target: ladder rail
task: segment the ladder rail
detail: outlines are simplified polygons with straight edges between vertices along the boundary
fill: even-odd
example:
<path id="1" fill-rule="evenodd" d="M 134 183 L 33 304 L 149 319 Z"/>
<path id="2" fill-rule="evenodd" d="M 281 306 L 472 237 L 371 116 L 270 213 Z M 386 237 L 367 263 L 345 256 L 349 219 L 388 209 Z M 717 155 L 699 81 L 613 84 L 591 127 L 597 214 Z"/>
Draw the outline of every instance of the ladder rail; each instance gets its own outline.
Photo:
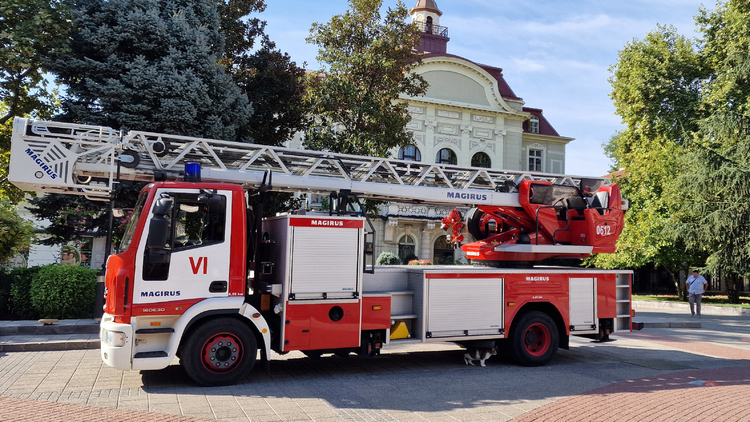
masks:
<path id="1" fill-rule="evenodd" d="M 120 175 L 123 180 L 151 181 L 155 171 L 164 172 L 169 180 L 182 178 L 185 162 L 199 162 L 202 167 L 202 180 L 238 183 L 250 188 L 257 188 L 262 182 L 262 175 L 269 170 L 274 173 L 274 190 L 278 191 L 326 194 L 334 190 L 349 189 L 361 198 L 455 206 L 495 205 L 517 206 L 517 195 L 497 191 L 506 181 L 541 180 L 576 186 L 584 177 L 533 172 L 481 168 L 306 150 L 140 131 L 133 131 L 123 134 L 109 127 L 40 121 L 16 117 L 14 121 L 9 180 L 24 190 L 85 195 L 90 198 L 108 199 L 114 188 L 118 157 L 127 154 L 136 156 L 135 163 L 122 165 Z M 585 177 L 598 180 L 610 185 L 609 178 Z"/>

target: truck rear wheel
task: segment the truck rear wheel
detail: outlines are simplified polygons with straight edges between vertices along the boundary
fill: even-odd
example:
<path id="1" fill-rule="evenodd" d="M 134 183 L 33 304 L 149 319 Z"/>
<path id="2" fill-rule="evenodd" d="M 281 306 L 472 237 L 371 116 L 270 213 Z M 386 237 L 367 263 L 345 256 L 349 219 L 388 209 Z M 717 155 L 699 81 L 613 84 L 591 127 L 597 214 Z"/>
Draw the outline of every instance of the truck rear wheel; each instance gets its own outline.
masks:
<path id="1" fill-rule="evenodd" d="M 555 323 L 547 314 L 537 311 L 531 311 L 521 316 L 513 329 L 512 329 L 510 350 L 512 355 L 516 361 L 525 366 L 538 366 L 546 364 L 550 361 L 558 349 L 559 337 L 558 331 Z"/>
<path id="2" fill-rule="evenodd" d="M 205 322 L 192 331 L 183 348 L 181 361 L 188 375 L 199 384 L 207 386 L 234 384 L 248 376 L 255 362 L 257 353 L 257 342 L 253 333 L 246 325 L 239 321 L 231 318 L 221 318 Z"/>

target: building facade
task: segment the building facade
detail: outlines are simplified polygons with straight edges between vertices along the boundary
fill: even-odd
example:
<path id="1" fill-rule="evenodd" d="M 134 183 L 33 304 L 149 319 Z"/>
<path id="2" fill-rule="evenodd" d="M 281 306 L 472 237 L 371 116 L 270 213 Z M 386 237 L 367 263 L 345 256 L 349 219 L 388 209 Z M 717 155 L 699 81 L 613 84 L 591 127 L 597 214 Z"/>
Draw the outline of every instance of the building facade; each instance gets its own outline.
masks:
<path id="1" fill-rule="evenodd" d="M 468 59 L 448 53 L 449 29 L 440 25 L 442 14 L 434 0 L 419 0 L 411 11 L 413 21 L 422 31 L 422 42 L 419 50 L 423 55 L 422 63 L 415 71 L 430 84 L 425 96 L 401 98 L 407 101 L 412 119 L 408 126 L 413 135 L 413 145 L 392 151 L 392 156 L 405 160 L 426 161 L 455 165 L 564 174 L 565 170 L 565 146 L 574 139 L 560 136 L 544 116 L 542 109 L 526 107 L 522 98 L 516 95 L 504 78 L 502 68 L 476 63 Z M 381 211 L 382 242 L 376 242 L 382 250 L 395 253 L 403 259 L 410 254 L 436 262 L 467 261 L 461 250 L 450 250 L 438 221 L 449 213 L 449 208 L 390 204 Z"/>

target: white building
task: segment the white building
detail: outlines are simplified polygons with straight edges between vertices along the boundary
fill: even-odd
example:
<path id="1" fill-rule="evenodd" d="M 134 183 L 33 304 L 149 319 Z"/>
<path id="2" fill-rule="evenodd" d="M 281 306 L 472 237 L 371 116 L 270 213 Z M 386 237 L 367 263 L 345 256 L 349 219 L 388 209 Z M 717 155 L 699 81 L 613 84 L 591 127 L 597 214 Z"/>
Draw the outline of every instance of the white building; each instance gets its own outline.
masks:
<path id="1" fill-rule="evenodd" d="M 477 63 L 447 52 L 448 28 L 440 25 L 441 12 L 434 0 L 419 0 L 411 11 L 412 19 L 422 30 L 422 43 L 418 50 L 424 53 L 422 63 L 415 71 L 430 83 L 424 97 L 401 97 L 408 102 L 412 119 L 408 126 L 413 134 L 414 145 L 391 152 L 392 156 L 400 159 L 512 170 L 526 170 L 561 174 L 565 172 L 565 146 L 574 139 L 560 136 L 545 118 L 541 109 L 525 107 L 523 99 L 516 95 L 505 80 L 501 68 Z M 404 258 L 410 254 L 435 262 L 447 258 L 466 260 L 462 251 L 449 248 L 439 221 L 449 213 L 451 208 L 390 204 L 382 209 L 380 222 L 376 222 L 376 255 L 386 250 Z M 314 196 L 311 206 L 318 205 L 321 198 Z M 298 138 L 290 146 L 301 147 Z"/>

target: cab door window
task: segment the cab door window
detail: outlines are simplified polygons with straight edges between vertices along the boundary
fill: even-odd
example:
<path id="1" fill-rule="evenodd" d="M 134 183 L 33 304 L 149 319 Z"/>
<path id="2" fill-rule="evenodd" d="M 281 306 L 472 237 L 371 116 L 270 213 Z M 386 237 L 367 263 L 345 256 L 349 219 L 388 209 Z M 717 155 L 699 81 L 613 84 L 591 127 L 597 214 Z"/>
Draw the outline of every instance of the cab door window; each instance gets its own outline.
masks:
<path id="1" fill-rule="evenodd" d="M 210 204 L 199 202 L 195 199 L 187 197 L 178 197 L 173 217 L 174 225 L 172 248 L 174 252 L 190 248 L 210 245 L 223 242 L 225 238 L 226 208 L 226 198 L 221 196 L 220 200 Z"/>

